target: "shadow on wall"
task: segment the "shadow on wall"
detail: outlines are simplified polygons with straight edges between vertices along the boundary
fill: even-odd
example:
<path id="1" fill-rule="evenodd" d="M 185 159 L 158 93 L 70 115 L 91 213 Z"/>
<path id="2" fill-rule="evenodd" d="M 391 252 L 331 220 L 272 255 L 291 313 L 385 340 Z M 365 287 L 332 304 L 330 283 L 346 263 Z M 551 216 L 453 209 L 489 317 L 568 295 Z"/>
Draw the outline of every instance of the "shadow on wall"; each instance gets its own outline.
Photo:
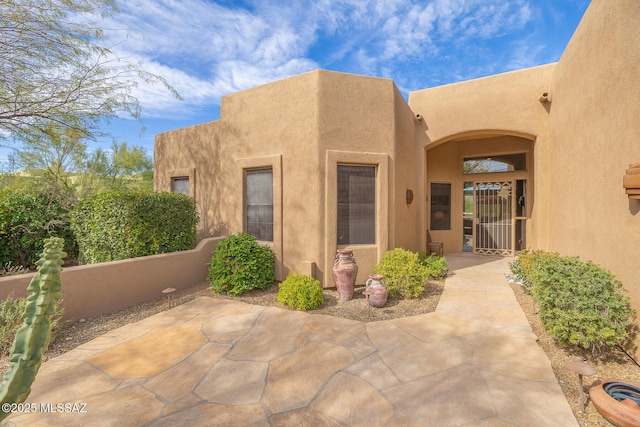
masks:
<path id="1" fill-rule="evenodd" d="M 74 321 L 83 318 L 89 318 L 112 312 L 162 296 L 162 290 L 169 287 L 181 290 L 206 281 L 208 270 L 208 263 L 217 244 L 223 237 L 202 240 L 196 248 L 191 250 L 67 268 L 61 272 L 63 301 L 61 305 L 65 308 L 65 320 Z M 11 292 L 18 297 L 26 297 L 28 285 L 34 273 L 0 278 L 0 299 L 6 298 Z"/>

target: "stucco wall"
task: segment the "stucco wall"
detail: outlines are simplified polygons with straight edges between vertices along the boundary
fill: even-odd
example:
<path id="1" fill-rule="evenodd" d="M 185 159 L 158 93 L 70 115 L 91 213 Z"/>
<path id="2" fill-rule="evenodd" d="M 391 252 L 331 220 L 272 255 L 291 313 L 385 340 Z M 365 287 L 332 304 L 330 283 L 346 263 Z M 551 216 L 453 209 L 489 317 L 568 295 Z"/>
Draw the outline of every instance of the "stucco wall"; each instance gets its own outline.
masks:
<path id="1" fill-rule="evenodd" d="M 391 80 L 318 70 L 223 97 L 220 121 L 159 134 L 155 139 L 155 189 L 168 191 L 172 177 L 190 171 L 195 185 L 193 192 L 202 217 L 200 236 L 236 233 L 243 230 L 243 169 L 270 165 L 274 172 L 274 241 L 269 244 L 277 254 L 276 277 L 282 281 L 289 272 L 311 273 L 326 286 L 334 286 L 331 269 L 337 246 L 336 232 L 335 189 L 337 178 L 334 170 L 337 163 L 380 164 L 377 180 L 378 201 L 376 244 L 353 247 L 357 261 L 361 268 L 357 283 L 364 283 L 376 262 L 397 236 L 404 245 L 415 246 L 413 228 L 418 221 L 418 208 L 404 204 L 405 193 L 396 199 L 394 182 L 403 189 L 417 186 L 415 134 L 413 114 Z M 403 167 L 395 169 L 395 156 L 402 157 Z M 401 179 L 395 180 L 396 169 Z"/>
<path id="2" fill-rule="evenodd" d="M 169 287 L 179 290 L 202 283 L 207 277 L 208 265 L 219 239 L 203 239 L 194 250 L 191 250 L 103 263 L 65 268 L 61 274 L 63 299 L 61 305 L 65 310 L 64 320 L 74 321 L 84 318 L 90 318 L 115 311 L 163 296 L 162 290 Z M 27 288 L 35 273 L 0 278 L 0 300 L 12 293 L 17 296 L 24 297 L 28 296 Z"/>
<path id="3" fill-rule="evenodd" d="M 612 270 L 631 292 L 635 309 L 640 313 L 640 279 L 637 273 L 637 254 L 640 247 L 640 201 L 628 199 L 622 187 L 622 178 L 630 164 L 640 162 L 640 32 L 637 27 L 640 20 L 640 3 L 636 0 L 593 0 L 559 62 L 553 76 L 550 130 L 552 142 L 548 158 L 550 180 L 548 222 L 549 233 L 547 249 L 592 260 Z"/>

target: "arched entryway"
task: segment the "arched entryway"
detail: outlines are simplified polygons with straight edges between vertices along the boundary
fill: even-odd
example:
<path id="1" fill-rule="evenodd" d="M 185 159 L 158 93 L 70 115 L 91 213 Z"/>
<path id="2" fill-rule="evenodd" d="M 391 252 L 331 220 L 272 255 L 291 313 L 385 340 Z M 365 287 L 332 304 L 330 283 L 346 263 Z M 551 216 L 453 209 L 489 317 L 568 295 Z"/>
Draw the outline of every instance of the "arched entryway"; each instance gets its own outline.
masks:
<path id="1" fill-rule="evenodd" d="M 457 135 L 426 146 L 426 183 L 427 195 L 426 224 L 433 240 L 444 242 L 446 252 L 473 252 L 477 254 L 488 254 L 511 255 L 526 247 L 528 222 L 530 218 L 533 199 L 533 136 L 504 132 L 478 133 Z"/>

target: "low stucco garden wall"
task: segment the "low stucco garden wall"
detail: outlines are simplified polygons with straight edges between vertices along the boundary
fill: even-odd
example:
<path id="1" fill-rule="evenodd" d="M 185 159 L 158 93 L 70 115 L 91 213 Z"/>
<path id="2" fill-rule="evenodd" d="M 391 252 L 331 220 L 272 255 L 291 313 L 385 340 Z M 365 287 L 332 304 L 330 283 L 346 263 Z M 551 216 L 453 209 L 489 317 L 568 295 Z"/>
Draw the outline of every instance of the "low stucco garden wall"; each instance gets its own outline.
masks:
<path id="1" fill-rule="evenodd" d="M 65 309 L 65 320 L 74 321 L 83 318 L 90 318 L 121 309 L 162 296 L 162 290 L 169 287 L 179 290 L 193 286 L 206 280 L 209 262 L 217 243 L 225 237 L 202 239 L 195 249 L 191 250 L 96 264 L 65 268 L 61 274 L 63 299 L 62 305 Z M 27 288 L 35 273 L 0 278 L 0 298 L 4 300 L 12 291 L 15 296 L 25 297 L 28 295 Z"/>

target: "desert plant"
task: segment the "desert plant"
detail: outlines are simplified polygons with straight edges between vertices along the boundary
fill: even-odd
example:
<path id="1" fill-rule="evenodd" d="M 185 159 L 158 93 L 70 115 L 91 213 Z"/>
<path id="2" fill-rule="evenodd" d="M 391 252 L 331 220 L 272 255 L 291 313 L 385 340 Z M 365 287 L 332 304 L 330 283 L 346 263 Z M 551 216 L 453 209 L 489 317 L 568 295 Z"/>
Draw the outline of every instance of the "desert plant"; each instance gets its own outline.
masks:
<path id="1" fill-rule="evenodd" d="M 429 276 L 435 279 L 441 279 L 445 277 L 447 273 L 448 269 L 448 264 L 446 258 L 443 256 L 441 257 L 433 254 L 419 253 L 419 258 L 421 263 L 426 267 L 429 272 Z"/>
<path id="2" fill-rule="evenodd" d="M 584 262 L 577 257 L 563 257 L 557 254 L 540 251 L 532 251 L 518 257 L 511 267 L 513 274 L 525 282 L 540 310 L 540 317 L 543 327 L 562 344 L 567 343 L 591 350 L 596 354 L 604 347 L 618 345 L 628 338 L 628 331 L 635 313 L 620 281 L 616 280 L 612 273 L 590 261 Z"/>
<path id="3" fill-rule="evenodd" d="M 209 265 L 208 280 L 214 292 L 225 293 L 231 296 L 237 296 L 254 288 L 263 289 L 272 285 L 275 278 L 275 256 L 270 247 L 260 245 L 255 237 L 247 233 L 238 233 L 220 241 L 217 245 Z"/>
<path id="4" fill-rule="evenodd" d="M 527 294 L 531 294 L 533 284 L 543 265 L 550 259 L 559 257 L 559 253 L 551 253 L 539 250 L 523 250 L 518 255 L 514 261 L 509 264 L 510 269 L 515 278 L 519 280 L 522 284 L 523 291 Z"/>
<path id="5" fill-rule="evenodd" d="M 17 332 L 11 350 L 9 368 L 5 374 L 0 389 L 0 402 L 4 410 L 6 403 L 23 403 L 30 393 L 31 387 L 42 361 L 42 355 L 47 350 L 51 336 L 51 319 L 55 312 L 55 302 L 61 298 L 61 280 L 60 276 L 62 260 L 66 255 L 62 250 L 65 241 L 60 238 L 50 238 L 45 240 L 43 255 L 36 263 L 38 270 L 28 286 L 29 295 L 24 312 L 24 322 Z M 0 414 L 0 420 L 6 418 L 10 413 L 3 410 Z"/>
<path id="6" fill-rule="evenodd" d="M 277 300 L 282 303 L 297 310 L 303 311 L 316 309 L 324 303 L 324 298 L 322 289 L 319 281 L 308 275 L 298 274 L 292 275 L 291 273 L 279 286 Z"/>
<path id="7" fill-rule="evenodd" d="M 423 294 L 425 290 L 425 286 L 428 282 L 430 271 L 420 260 L 419 255 L 401 248 L 396 248 L 386 252 L 380 261 L 374 267 L 374 273 L 384 275 L 390 296 L 394 298 L 416 298 Z"/>

